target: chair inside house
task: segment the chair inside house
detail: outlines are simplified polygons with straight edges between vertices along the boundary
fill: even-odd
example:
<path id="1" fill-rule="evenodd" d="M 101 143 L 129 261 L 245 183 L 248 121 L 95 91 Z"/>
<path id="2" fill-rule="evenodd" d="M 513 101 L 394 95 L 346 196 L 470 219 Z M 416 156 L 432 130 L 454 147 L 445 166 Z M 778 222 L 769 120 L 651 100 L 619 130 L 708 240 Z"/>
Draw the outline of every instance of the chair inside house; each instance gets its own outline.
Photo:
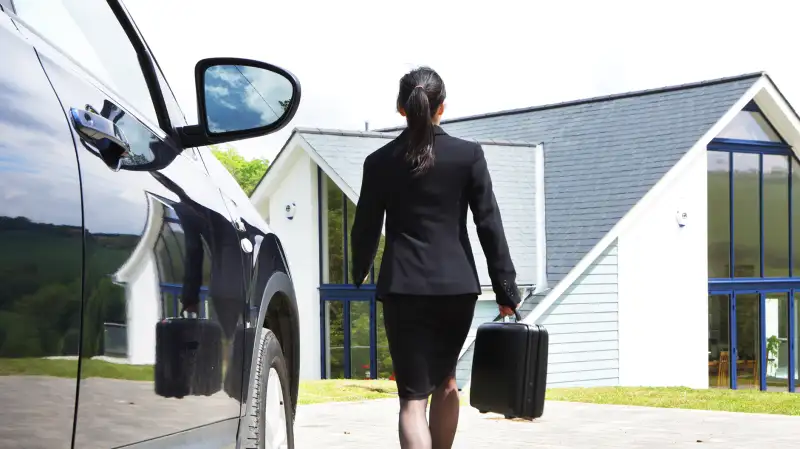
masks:
<path id="1" fill-rule="evenodd" d="M 729 378 L 730 367 L 729 362 L 729 355 L 728 351 L 721 351 L 719 355 L 719 360 L 717 366 L 718 367 L 717 374 L 717 381 L 716 386 L 722 388 L 728 387 L 730 385 Z"/>

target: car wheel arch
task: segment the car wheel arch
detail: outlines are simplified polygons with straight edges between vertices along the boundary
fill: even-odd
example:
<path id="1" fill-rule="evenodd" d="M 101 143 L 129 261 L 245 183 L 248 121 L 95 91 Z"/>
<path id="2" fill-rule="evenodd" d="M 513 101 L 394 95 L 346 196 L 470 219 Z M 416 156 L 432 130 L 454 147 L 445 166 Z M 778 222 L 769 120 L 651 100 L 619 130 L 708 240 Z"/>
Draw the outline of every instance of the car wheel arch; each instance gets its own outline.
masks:
<path id="1" fill-rule="evenodd" d="M 283 352 L 289 369 L 290 385 L 290 394 L 292 402 L 293 419 L 296 411 L 299 382 L 300 347 L 299 334 L 299 315 L 292 281 L 288 274 L 281 271 L 276 271 L 271 275 L 264 288 L 258 308 L 258 316 L 256 320 L 254 342 L 260 342 L 262 334 L 264 329 L 270 329 L 276 336 Z M 255 366 L 251 366 L 258 360 L 257 353 L 260 345 L 253 345 L 250 361 L 246 412 L 245 417 L 251 413 L 250 393 L 255 377 Z M 245 425 L 245 420 L 240 420 L 240 436 L 247 433 L 241 427 Z"/>

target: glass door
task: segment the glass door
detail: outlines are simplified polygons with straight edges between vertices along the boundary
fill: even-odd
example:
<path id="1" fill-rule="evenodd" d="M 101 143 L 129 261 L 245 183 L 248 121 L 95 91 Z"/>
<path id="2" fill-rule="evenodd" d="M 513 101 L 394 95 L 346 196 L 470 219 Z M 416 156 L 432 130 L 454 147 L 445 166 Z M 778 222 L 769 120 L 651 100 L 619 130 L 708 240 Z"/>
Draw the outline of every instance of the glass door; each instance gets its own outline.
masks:
<path id="1" fill-rule="evenodd" d="M 789 358 L 790 354 L 789 341 L 789 300 L 790 292 L 769 292 L 763 294 L 764 300 L 764 355 L 762 359 L 765 371 L 764 376 L 766 383 L 766 389 L 770 391 L 787 391 L 789 387 Z"/>
<path id="2" fill-rule="evenodd" d="M 800 334 L 797 323 L 800 318 L 800 289 L 766 289 L 742 291 L 711 291 L 708 298 L 708 352 L 709 388 L 758 389 L 772 391 L 795 391 L 800 384 L 800 371 L 798 367 L 798 349 L 800 345 Z"/>
<path id="3" fill-rule="evenodd" d="M 708 300 L 708 317 L 709 321 L 708 336 L 709 358 L 708 362 L 709 374 L 709 388 L 730 388 L 731 356 L 730 352 L 731 344 L 730 324 L 731 316 L 730 311 L 731 307 L 730 294 L 710 294 Z"/>
<path id="4" fill-rule="evenodd" d="M 740 389 L 760 389 L 759 363 L 761 350 L 760 325 L 760 316 L 759 312 L 761 295 L 757 293 L 735 293 L 734 314 L 734 323 L 732 327 L 735 329 L 734 338 L 735 358 L 734 379 L 733 388 Z"/>

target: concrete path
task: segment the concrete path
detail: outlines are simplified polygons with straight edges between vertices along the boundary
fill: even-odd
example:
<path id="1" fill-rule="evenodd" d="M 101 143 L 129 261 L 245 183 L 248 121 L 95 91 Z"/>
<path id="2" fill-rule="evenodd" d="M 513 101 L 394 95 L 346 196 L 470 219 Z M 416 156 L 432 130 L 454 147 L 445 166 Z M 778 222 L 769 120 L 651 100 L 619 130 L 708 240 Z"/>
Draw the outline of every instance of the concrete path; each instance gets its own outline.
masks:
<path id="1" fill-rule="evenodd" d="M 760 415 L 702 411 L 547 402 L 544 417 L 533 422 L 508 421 L 496 415 L 482 415 L 470 407 L 462 408 L 460 426 L 454 447 L 458 449 L 487 448 L 587 449 L 616 448 L 636 449 L 689 448 L 715 447 L 729 449 L 767 447 L 797 447 L 800 436 L 800 418 L 774 415 Z M 400 448 L 397 439 L 397 406 L 395 400 L 313 405 L 299 407 L 295 431 L 297 449 L 379 448 L 383 449 Z"/>

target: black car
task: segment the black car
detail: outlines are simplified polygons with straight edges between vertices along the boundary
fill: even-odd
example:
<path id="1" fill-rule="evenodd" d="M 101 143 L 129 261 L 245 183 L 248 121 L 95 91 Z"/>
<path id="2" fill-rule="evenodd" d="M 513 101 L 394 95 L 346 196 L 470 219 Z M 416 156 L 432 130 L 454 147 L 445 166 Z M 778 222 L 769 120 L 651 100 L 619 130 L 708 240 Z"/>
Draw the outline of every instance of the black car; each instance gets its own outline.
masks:
<path id="1" fill-rule="evenodd" d="M 234 58 L 209 58 L 196 63 L 198 125 L 188 125 L 154 57 L 120 0 L 0 0 L 0 415 L 0 448 L 291 448 L 299 372 L 298 313 L 290 274 L 279 238 L 270 231 L 233 178 L 208 150 L 208 145 L 265 135 L 280 129 L 292 119 L 300 102 L 300 85 L 291 73 L 266 63 Z"/>

